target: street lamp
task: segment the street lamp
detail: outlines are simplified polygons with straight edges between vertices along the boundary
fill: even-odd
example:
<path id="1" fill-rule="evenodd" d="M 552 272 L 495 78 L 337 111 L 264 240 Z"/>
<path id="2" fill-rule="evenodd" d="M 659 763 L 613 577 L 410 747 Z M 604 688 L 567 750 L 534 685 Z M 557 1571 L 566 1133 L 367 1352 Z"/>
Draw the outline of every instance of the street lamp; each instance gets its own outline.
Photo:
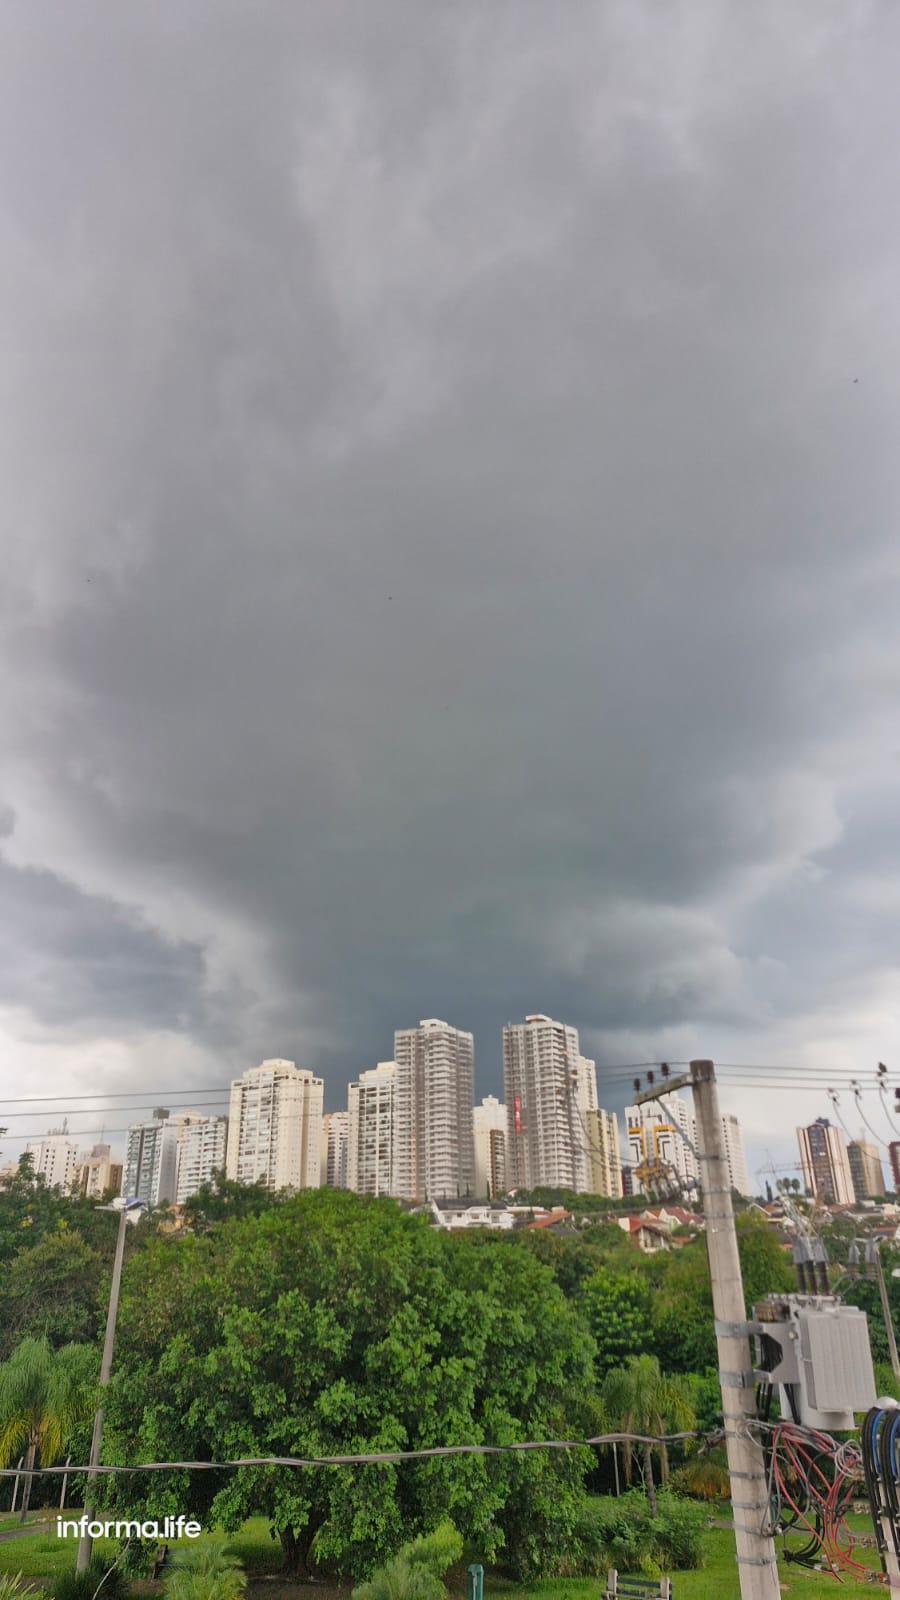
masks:
<path id="1" fill-rule="evenodd" d="M 118 1197 L 109 1205 L 96 1207 L 97 1210 L 118 1212 L 119 1219 L 106 1328 L 99 1382 L 98 1404 L 94 1420 L 84 1507 L 85 1529 L 80 1538 L 76 1567 L 78 1572 L 86 1570 L 90 1563 L 93 1539 L 88 1530 L 92 1520 L 92 1490 L 96 1482 L 102 1441 L 104 1392 L 110 1378 L 123 1261 L 125 1234 L 128 1223 L 137 1224 L 147 1204 L 143 1199 Z"/>

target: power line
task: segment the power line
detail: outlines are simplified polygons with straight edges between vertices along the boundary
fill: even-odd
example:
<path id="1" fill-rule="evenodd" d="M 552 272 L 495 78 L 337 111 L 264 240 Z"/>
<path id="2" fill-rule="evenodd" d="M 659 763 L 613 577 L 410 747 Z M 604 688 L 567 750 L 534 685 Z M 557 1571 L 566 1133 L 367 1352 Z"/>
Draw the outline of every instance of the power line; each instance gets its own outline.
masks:
<path id="1" fill-rule="evenodd" d="M 199 1086 L 196 1090 L 182 1089 L 155 1088 L 123 1092 L 96 1091 L 90 1094 L 78 1095 L 67 1095 L 0 1097 L 0 1106 L 19 1104 L 30 1105 L 44 1103 L 60 1104 L 65 1097 L 66 1102 L 89 1100 L 100 1100 L 137 1099 L 142 1096 L 141 1104 L 158 1104 L 161 1097 L 173 1099 L 177 1096 L 189 1096 L 201 1094 L 212 1094 L 220 1097 L 230 1095 L 230 1084 L 220 1088 L 216 1086 Z"/>
<path id="2" fill-rule="evenodd" d="M 175 1461 L 142 1463 L 137 1465 L 59 1466 L 32 1469 L 30 1476 L 57 1475 L 67 1472 L 70 1476 L 91 1471 L 108 1475 L 152 1471 L 189 1470 L 199 1471 L 261 1466 L 318 1467 L 400 1462 L 409 1460 L 469 1454 L 474 1455 L 500 1454 L 517 1451 L 545 1449 L 556 1450 L 572 1450 L 626 1442 L 660 1445 L 707 1437 L 695 1429 L 663 1435 L 640 1435 L 629 1433 L 610 1433 L 577 1440 L 550 1440 L 517 1442 L 501 1445 L 467 1444 L 430 1447 L 414 1450 L 337 1455 L 309 1458 L 289 1456 L 232 1459 L 223 1461 Z M 0 1477 L 15 1477 L 20 1468 L 0 1468 Z"/>
<path id="3" fill-rule="evenodd" d="M 44 1115 L 93 1115 L 105 1108 L 101 1106 L 92 1106 L 81 1109 L 61 1104 L 54 1113 L 49 1111 Z M 212 1100 L 203 1100 L 195 1098 L 182 1107 L 175 1106 L 176 1114 L 189 1114 L 194 1107 L 208 1107 L 222 1104 L 222 1096 Z M 161 1107 L 159 1099 L 151 1099 L 136 1106 L 118 1106 L 113 1109 L 118 1113 L 143 1110 L 152 1106 Z M 15 1119 L 33 1117 L 40 1114 L 33 1111 L 9 1111 L 0 1111 L 4 1121 Z"/>

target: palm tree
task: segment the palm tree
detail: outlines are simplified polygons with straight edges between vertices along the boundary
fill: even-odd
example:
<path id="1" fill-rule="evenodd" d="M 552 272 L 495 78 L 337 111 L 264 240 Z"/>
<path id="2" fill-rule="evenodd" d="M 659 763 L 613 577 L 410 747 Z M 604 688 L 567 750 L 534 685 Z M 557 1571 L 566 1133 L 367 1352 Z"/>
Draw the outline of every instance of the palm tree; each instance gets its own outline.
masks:
<path id="1" fill-rule="evenodd" d="M 607 1373 L 600 1393 L 607 1413 L 616 1431 L 644 1437 L 641 1447 L 644 1483 L 651 1514 L 655 1516 L 657 1508 L 652 1459 L 653 1444 L 647 1441 L 671 1431 L 687 1431 L 697 1424 L 687 1385 L 678 1378 L 668 1378 L 661 1371 L 657 1358 L 647 1353 L 629 1357 L 626 1365 Z M 623 1451 L 626 1476 L 630 1483 L 633 1449 L 632 1441 L 624 1440 Z M 661 1482 L 668 1481 L 668 1457 L 665 1443 L 659 1443 Z"/>
<path id="2" fill-rule="evenodd" d="M 5 1363 L 0 1364 L 0 1460 L 6 1465 L 24 1445 L 25 1453 L 25 1482 L 20 1521 L 27 1517 L 36 1453 L 46 1464 L 59 1457 L 74 1428 L 92 1414 L 96 1401 L 97 1367 L 93 1346 L 72 1344 L 54 1351 L 45 1337 L 22 1340 Z"/>

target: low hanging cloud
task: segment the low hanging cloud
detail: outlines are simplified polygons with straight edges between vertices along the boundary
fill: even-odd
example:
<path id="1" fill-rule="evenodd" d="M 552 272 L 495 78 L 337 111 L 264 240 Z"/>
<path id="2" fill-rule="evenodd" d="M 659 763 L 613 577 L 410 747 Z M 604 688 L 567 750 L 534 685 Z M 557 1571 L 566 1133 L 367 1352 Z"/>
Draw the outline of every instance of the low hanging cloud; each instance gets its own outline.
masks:
<path id="1" fill-rule="evenodd" d="M 885 999 L 896 982 L 898 716 L 896 392 L 900 335 L 893 280 L 900 226 L 891 198 L 900 20 L 873 4 L 766 5 L 726 17 L 704 5 L 574 5 L 565 26 L 536 0 L 506 12 L 466 3 L 443 15 L 404 2 L 311 11 L 165 0 L 143 15 L 74 0 L 53 8 L 11 7 L 0 68 L 0 304 L 5 356 L 0 406 L 4 495 L 0 800 L 17 814 L 4 846 L 5 1002 L 41 1025 L 40 1069 L 62 1087 L 85 1069 L 65 1029 L 117 1031 L 116 1084 L 147 1070 L 147 1030 L 182 1039 L 189 1074 L 282 1052 L 322 1071 L 335 1106 L 349 1077 L 388 1054 L 394 1028 L 434 1014 L 474 1028 L 481 1089 L 498 1088 L 500 1024 L 537 1008 L 573 1021 L 593 1050 L 789 1052 L 900 1049 L 900 1026 Z M 5 1024 L 0 1066 L 15 1085 L 16 1026 Z"/>

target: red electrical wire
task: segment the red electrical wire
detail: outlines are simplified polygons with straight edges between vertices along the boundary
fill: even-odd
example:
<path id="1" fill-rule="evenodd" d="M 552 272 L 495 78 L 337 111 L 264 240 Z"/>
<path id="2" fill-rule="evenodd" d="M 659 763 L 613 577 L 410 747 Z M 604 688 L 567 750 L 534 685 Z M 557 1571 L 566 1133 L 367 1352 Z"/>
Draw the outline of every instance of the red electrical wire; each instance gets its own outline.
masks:
<path id="1" fill-rule="evenodd" d="M 781 1496 L 794 1513 L 798 1524 L 818 1543 L 834 1576 L 842 1581 L 839 1570 L 868 1578 L 871 1570 L 852 1558 L 853 1537 L 846 1521 L 846 1514 L 852 1502 L 854 1481 L 859 1472 L 859 1452 L 840 1445 L 830 1436 L 818 1430 L 801 1430 L 788 1422 L 773 1425 L 771 1436 L 773 1470 Z M 811 1506 L 822 1520 L 819 1528 L 802 1509 L 788 1487 L 786 1473 L 802 1483 Z M 831 1461 L 833 1470 L 830 1476 L 823 1466 L 822 1458 Z"/>

